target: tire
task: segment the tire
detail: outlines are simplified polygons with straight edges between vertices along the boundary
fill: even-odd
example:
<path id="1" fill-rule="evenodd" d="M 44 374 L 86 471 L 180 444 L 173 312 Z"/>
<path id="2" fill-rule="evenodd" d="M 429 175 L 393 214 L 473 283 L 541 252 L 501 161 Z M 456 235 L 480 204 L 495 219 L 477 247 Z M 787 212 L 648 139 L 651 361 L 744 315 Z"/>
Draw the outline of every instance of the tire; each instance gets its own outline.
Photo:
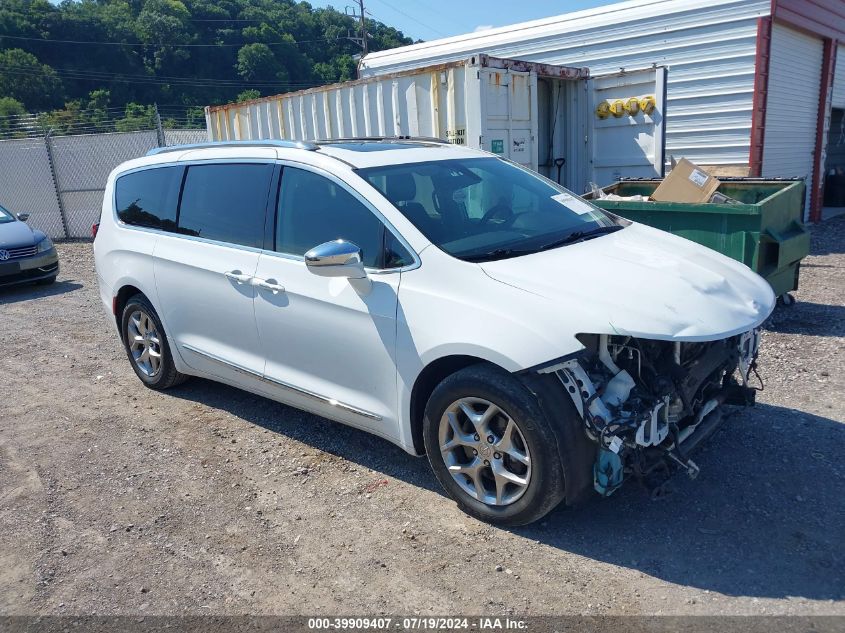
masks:
<path id="1" fill-rule="evenodd" d="M 448 377 L 435 388 L 426 406 L 423 432 L 427 456 L 437 478 L 446 491 L 464 512 L 483 521 L 505 526 L 524 525 L 540 519 L 559 504 L 565 493 L 563 470 L 554 432 L 535 395 L 518 379 L 504 370 L 491 365 L 480 364 L 463 369 Z M 488 404 L 497 409 L 486 427 L 483 420 Z M 475 440 L 473 430 L 480 431 L 488 428 L 488 435 Z M 508 433 L 507 428 L 512 420 L 519 434 Z M 479 425 L 474 424 L 464 405 L 468 405 Z M 457 446 L 444 453 L 441 446 Z M 484 490 L 482 495 L 477 494 L 479 483 Z M 463 445 L 464 441 L 478 443 L 473 446 Z M 449 465 L 460 471 L 450 472 Z M 527 465 L 521 460 L 527 456 Z"/>
<path id="2" fill-rule="evenodd" d="M 54 276 L 48 277 L 44 279 L 39 280 L 35 282 L 38 285 L 50 285 L 56 282 L 57 277 L 55 274 Z"/>
<path id="3" fill-rule="evenodd" d="M 181 384 L 189 377 L 177 371 L 173 361 L 165 331 L 155 310 L 143 294 L 136 294 L 128 300 L 123 310 L 121 320 L 121 334 L 130 364 L 138 377 L 148 387 L 155 390 L 163 390 Z M 142 351 L 146 348 L 149 353 L 145 356 Z M 136 339 L 140 336 L 143 342 Z"/>

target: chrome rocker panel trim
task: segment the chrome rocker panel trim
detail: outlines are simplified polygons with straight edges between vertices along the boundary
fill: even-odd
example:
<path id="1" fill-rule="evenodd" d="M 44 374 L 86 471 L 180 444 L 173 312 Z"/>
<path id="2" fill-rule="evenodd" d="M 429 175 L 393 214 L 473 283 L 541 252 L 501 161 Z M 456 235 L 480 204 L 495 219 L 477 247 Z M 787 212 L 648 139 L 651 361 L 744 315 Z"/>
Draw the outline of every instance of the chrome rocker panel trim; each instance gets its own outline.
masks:
<path id="1" fill-rule="evenodd" d="M 293 385 L 289 383 L 268 377 L 256 371 L 244 367 L 221 358 L 213 354 L 200 350 L 193 346 L 188 344 L 182 344 L 181 347 L 187 350 L 213 361 L 224 365 L 239 372 L 264 381 L 270 384 L 282 387 L 298 394 L 307 396 L 324 404 L 327 404 L 373 420 L 382 420 L 381 416 L 339 401 Z"/>

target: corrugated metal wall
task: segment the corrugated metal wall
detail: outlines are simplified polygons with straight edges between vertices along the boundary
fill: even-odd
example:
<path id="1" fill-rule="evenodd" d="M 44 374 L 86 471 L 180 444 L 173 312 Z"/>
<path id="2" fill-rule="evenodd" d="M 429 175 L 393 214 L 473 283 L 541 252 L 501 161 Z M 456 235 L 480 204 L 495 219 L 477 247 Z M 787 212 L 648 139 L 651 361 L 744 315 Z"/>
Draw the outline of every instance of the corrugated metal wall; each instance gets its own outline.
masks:
<path id="1" fill-rule="evenodd" d="M 466 87 L 466 70 L 462 65 L 442 71 L 423 70 L 414 75 L 332 85 L 304 91 L 288 93 L 242 103 L 212 106 L 207 109 L 207 125 L 210 138 L 215 140 L 272 139 L 310 140 L 360 136 L 404 135 L 446 137 L 450 130 L 467 127 L 465 95 Z"/>
<path id="2" fill-rule="evenodd" d="M 836 108 L 845 109 L 845 45 L 840 44 L 837 49 L 834 84 L 832 94 L 832 107 Z"/>
<path id="3" fill-rule="evenodd" d="M 770 14 L 770 0 L 638 0 L 538 21 L 376 53 L 367 57 L 362 64 L 362 76 L 372 76 L 461 58 L 480 51 L 496 56 L 553 64 L 589 67 L 593 75 L 620 71 L 620 67 L 635 69 L 657 64 L 670 66 L 667 90 L 666 154 L 686 157 L 702 165 L 748 165 L 756 44 L 757 18 Z"/>
<path id="4" fill-rule="evenodd" d="M 812 189 L 811 179 L 813 168 L 817 129 L 823 46 L 820 38 L 810 36 L 778 23 L 773 25 L 763 155 L 762 176 L 795 176 L 807 178 L 807 200 L 804 211 L 809 210 L 809 195 Z"/>

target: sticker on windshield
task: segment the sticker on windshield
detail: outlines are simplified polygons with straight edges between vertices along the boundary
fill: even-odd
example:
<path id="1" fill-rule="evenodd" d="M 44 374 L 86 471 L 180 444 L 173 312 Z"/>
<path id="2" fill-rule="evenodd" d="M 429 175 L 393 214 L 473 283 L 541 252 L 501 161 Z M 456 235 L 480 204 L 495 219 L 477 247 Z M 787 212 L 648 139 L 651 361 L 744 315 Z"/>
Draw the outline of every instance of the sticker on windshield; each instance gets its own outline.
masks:
<path id="1" fill-rule="evenodd" d="M 584 201 L 579 199 L 572 195 L 567 193 L 561 193 L 551 197 L 552 199 L 565 206 L 576 214 L 583 215 L 593 211 L 593 207 Z"/>

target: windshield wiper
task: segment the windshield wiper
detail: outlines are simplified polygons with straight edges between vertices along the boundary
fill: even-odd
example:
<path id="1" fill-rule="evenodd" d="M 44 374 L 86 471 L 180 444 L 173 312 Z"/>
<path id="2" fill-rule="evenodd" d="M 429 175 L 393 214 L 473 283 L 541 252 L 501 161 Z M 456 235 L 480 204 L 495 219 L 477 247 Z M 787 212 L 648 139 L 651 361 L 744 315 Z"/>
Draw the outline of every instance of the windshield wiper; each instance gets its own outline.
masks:
<path id="1" fill-rule="evenodd" d="M 524 250 L 504 248 L 500 248 L 487 252 L 459 257 L 465 261 L 477 263 L 478 262 L 482 262 L 513 257 L 532 253 L 537 251 L 531 250 Z"/>
<path id="2" fill-rule="evenodd" d="M 543 251 L 583 241 L 601 235 L 615 232 L 624 228 L 624 226 L 616 225 L 611 226 L 601 226 L 591 230 L 585 231 L 575 231 L 569 234 L 565 237 L 545 244 L 539 247 L 537 251 Z"/>
<path id="3" fill-rule="evenodd" d="M 487 252 L 459 257 L 465 261 L 476 263 L 527 255 L 578 242 L 602 235 L 620 230 L 625 227 L 618 225 L 611 226 L 602 226 L 586 231 L 576 231 L 567 235 L 566 237 L 544 244 L 537 248 L 525 249 L 499 248 Z"/>

